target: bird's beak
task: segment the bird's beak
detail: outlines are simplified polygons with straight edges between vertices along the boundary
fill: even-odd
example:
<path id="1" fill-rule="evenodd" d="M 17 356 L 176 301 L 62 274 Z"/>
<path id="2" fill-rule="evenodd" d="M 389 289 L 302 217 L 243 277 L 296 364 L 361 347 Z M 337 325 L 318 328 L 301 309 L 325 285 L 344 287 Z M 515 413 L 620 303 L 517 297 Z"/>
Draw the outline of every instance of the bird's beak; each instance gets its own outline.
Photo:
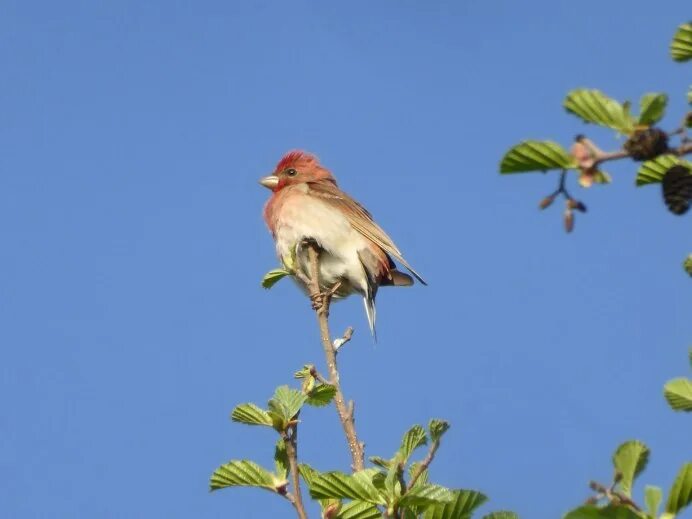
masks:
<path id="1" fill-rule="evenodd" d="M 259 180 L 259 183 L 263 186 L 271 190 L 273 190 L 277 187 L 279 182 L 279 178 L 277 176 L 273 175 L 269 175 L 264 177 Z"/>

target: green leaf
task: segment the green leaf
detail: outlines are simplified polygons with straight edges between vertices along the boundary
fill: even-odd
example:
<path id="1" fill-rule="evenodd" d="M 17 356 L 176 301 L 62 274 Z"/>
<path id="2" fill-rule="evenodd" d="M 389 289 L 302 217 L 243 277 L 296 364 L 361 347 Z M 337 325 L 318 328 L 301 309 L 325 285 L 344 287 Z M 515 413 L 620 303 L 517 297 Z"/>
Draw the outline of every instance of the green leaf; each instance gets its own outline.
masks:
<path id="1" fill-rule="evenodd" d="M 232 421 L 252 425 L 272 426 L 272 420 L 268 412 L 252 403 L 246 403 L 236 406 L 232 412 L 231 417 Z"/>
<path id="2" fill-rule="evenodd" d="M 493 512 L 484 516 L 483 519 L 519 519 L 519 517 L 516 513 L 509 511 L 496 511 L 498 512 Z"/>
<path id="3" fill-rule="evenodd" d="M 692 169 L 692 164 L 671 154 L 665 154 L 659 156 L 654 159 L 643 162 L 638 170 L 636 180 L 636 185 L 641 186 L 654 183 L 660 183 L 664 175 L 672 166 L 680 164 Z"/>
<path id="4" fill-rule="evenodd" d="M 622 477 L 619 483 L 622 493 L 631 498 L 631 493 L 633 482 L 644 469 L 648 463 L 649 451 L 648 447 L 642 442 L 636 440 L 632 440 L 624 443 L 619 446 L 613 456 L 613 464 L 616 470 L 620 473 Z"/>
<path id="5" fill-rule="evenodd" d="M 321 384 L 314 387 L 307 395 L 306 403 L 313 406 L 321 407 L 329 404 L 335 396 L 336 390 L 335 386 L 328 384 Z"/>
<path id="6" fill-rule="evenodd" d="M 479 492 L 468 490 L 455 490 L 451 492 L 454 494 L 453 500 L 448 503 L 431 507 L 426 510 L 424 515 L 424 519 L 466 519 L 470 518 L 473 511 L 487 501 L 487 497 Z"/>
<path id="7" fill-rule="evenodd" d="M 692 502 L 692 463 L 687 463 L 683 464 L 669 492 L 667 504 L 665 509 L 667 513 L 677 515 Z"/>
<path id="8" fill-rule="evenodd" d="M 305 364 L 302 369 L 294 373 L 294 378 L 297 379 L 302 379 L 312 377 L 312 369 L 315 367 L 311 364 Z"/>
<path id="9" fill-rule="evenodd" d="M 268 403 L 270 417 L 276 418 L 274 425 L 278 430 L 285 430 L 288 426 L 289 422 L 293 419 L 305 402 L 307 398 L 302 392 L 287 386 L 281 386 L 276 389 L 274 396 Z"/>
<path id="10" fill-rule="evenodd" d="M 262 280 L 261 284 L 263 288 L 268 289 L 272 288 L 276 283 L 286 276 L 291 275 L 291 273 L 287 270 L 282 268 L 278 268 L 270 271 L 266 273 Z"/>
<path id="11" fill-rule="evenodd" d="M 353 501 L 343 506 L 336 519 L 381 519 L 382 515 L 376 506 L 370 503 L 359 501 Z"/>
<path id="12" fill-rule="evenodd" d="M 648 93 L 643 96 L 640 101 L 640 113 L 638 123 L 640 125 L 652 126 L 653 125 L 663 118 L 668 100 L 668 96 L 663 93 Z"/>
<path id="13" fill-rule="evenodd" d="M 402 439 L 401 445 L 398 451 L 401 457 L 401 462 L 406 463 L 411 454 L 418 448 L 426 444 L 427 442 L 427 438 L 426 433 L 422 426 L 418 425 L 415 425 L 405 433 Z"/>
<path id="14" fill-rule="evenodd" d="M 658 515 L 658 511 L 660 504 L 662 500 L 662 488 L 655 486 L 647 485 L 645 488 L 645 502 L 648 512 L 652 519 L 655 519 Z"/>
<path id="15" fill-rule="evenodd" d="M 594 172 L 593 182 L 599 184 L 609 184 L 613 181 L 612 180 L 611 176 L 607 173 L 601 170 L 598 170 Z"/>
<path id="16" fill-rule="evenodd" d="M 563 105 L 567 111 L 579 117 L 587 123 L 594 123 L 617 131 L 624 134 L 630 134 L 634 129 L 634 122 L 629 113 L 627 105 L 621 103 L 607 96 L 598 90 L 581 89 L 577 89 L 568 93 Z"/>
<path id="17" fill-rule="evenodd" d="M 369 459 L 372 463 L 381 467 L 388 470 L 392 464 L 392 460 L 388 460 L 378 456 L 370 456 Z"/>
<path id="18" fill-rule="evenodd" d="M 454 493 L 449 489 L 440 485 L 428 484 L 424 484 L 413 487 L 399 500 L 399 507 L 426 506 L 449 503 L 453 501 L 455 497 Z"/>
<path id="19" fill-rule="evenodd" d="M 583 505 L 567 513 L 562 519 L 641 519 L 641 516 L 628 507 L 624 506 L 617 506 L 609 505 L 605 507 L 598 507 L 594 505 Z"/>
<path id="20" fill-rule="evenodd" d="M 298 467 L 301 476 L 305 482 L 309 489 L 311 489 L 313 481 L 322 474 L 318 471 L 306 464 L 299 464 Z M 323 510 L 328 507 L 336 503 L 340 502 L 339 500 L 329 499 L 319 499 L 319 504 Z"/>
<path id="21" fill-rule="evenodd" d="M 329 472 L 321 474 L 312 478 L 311 484 L 309 484 L 311 496 L 316 499 L 341 499 L 345 498 L 363 501 L 374 504 L 379 504 L 384 505 L 385 501 L 383 497 L 375 486 L 372 481 L 373 476 L 378 473 L 378 469 L 366 469 L 350 475 L 339 472 Z"/>
<path id="22" fill-rule="evenodd" d="M 450 428 L 450 424 L 446 421 L 438 419 L 432 419 L 430 422 L 428 427 L 430 435 L 431 441 L 435 442 L 439 441 L 446 431 Z"/>
<path id="23" fill-rule="evenodd" d="M 664 387 L 664 395 L 669 404 L 674 411 L 683 411 L 688 412 L 692 411 L 692 380 L 685 378 L 676 378 L 667 382 Z"/>
<path id="24" fill-rule="evenodd" d="M 575 159 L 569 155 L 567 151 L 558 144 L 552 141 L 539 141 L 527 140 L 511 148 L 503 157 L 500 164 L 500 174 L 539 171 L 543 172 L 553 169 L 575 169 L 577 166 Z"/>
<path id="25" fill-rule="evenodd" d="M 691 276 L 692 276 L 692 254 L 690 254 L 685 260 L 683 264 L 683 267 L 686 272 Z"/>
<path id="26" fill-rule="evenodd" d="M 688 104 L 692 105 L 692 85 L 691 85 L 687 93 L 687 100 Z M 689 123 L 690 121 L 688 119 L 688 126 L 689 128 Z"/>
<path id="27" fill-rule="evenodd" d="M 309 465 L 303 463 L 298 465 L 298 467 L 300 474 L 308 486 L 309 487 L 311 486 L 314 479 L 320 475 L 320 473 Z"/>
<path id="28" fill-rule="evenodd" d="M 211 476 L 210 485 L 210 490 L 214 491 L 223 488 L 235 486 L 247 486 L 263 488 L 275 492 L 277 485 L 282 482 L 276 480 L 270 472 L 252 461 L 244 460 L 233 460 L 228 463 L 219 467 Z"/>
<path id="29" fill-rule="evenodd" d="M 670 45 L 671 56 L 675 61 L 682 62 L 692 59 L 692 22 L 688 22 L 680 25 L 677 30 Z"/>
<path id="30" fill-rule="evenodd" d="M 278 479 L 286 479 L 288 474 L 289 468 L 289 463 L 286 448 L 285 442 L 283 438 L 279 438 L 276 444 L 275 449 L 275 453 L 274 457 L 275 463 L 275 474 Z"/>

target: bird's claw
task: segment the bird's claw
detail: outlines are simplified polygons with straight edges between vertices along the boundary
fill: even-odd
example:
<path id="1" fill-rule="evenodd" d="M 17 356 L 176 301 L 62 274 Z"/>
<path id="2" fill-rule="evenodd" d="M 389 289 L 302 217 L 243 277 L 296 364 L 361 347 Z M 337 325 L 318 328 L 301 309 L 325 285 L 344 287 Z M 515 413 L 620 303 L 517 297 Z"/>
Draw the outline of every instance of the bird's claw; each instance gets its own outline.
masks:
<path id="1" fill-rule="evenodd" d="M 337 281 L 329 290 L 322 292 L 314 293 L 310 295 L 311 305 L 313 310 L 318 311 L 322 310 L 324 308 L 328 308 L 329 303 L 331 299 L 340 287 L 342 283 L 341 281 Z"/>

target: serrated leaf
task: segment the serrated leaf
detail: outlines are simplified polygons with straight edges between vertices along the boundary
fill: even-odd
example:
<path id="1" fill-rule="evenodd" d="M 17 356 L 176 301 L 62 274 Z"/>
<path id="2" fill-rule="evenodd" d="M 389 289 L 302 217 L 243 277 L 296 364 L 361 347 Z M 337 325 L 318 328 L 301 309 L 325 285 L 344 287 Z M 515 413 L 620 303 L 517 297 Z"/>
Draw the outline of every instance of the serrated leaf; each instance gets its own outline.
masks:
<path id="1" fill-rule="evenodd" d="M 669 492 L 665 510 L 668 513 L 677 515 L 692 502 L 692 463 L 687 463 L 683 464 Z"/>
<path id="2" fill-rule="evenodd" d="M 288 474 L 289 468 L 289 462 L 284 438 L 279 438 L 276 444 L 274 457 L 275 463 L 275 474 L 278 479 L 286 479 Z"/>
<path id="3" fill-rule="evenodd" d="M 315 367 L 311 364 L 305 364 L 302 369 L 295 372 L 294 374 L 294 378 L 297 379 L 302 379 L 306 378 L 311 377 L 312 369 Z"/>
<path id="4" fill-rule="evenodd" d="M 435 442 L 439 441 L 444 434 L 450 427 L 449 422 L 443 420 L 437 419 L 432 419 L 429 423 L 428 427 L 431 441 Z"/>
<path id="5" fill-rule="evenodd" d="M 667 382 L 664 387 L 664 395 L 670 406 L 675 411 L 681 411 L 688 412 L 692 411 L 692 380 L 685 378 L 676 378 Z"/>
<path id="6" fill-rule="evenodd" d="M 497 511 L 491 513 L 484 516 L 483 519 L 519 519 L 519 517 L 516 513 L 509 511 Z"/>
<path id="7" fill-rule="evenodd" d="M 623 443 L 617 449 L 613 456 L 613 464 L 615 468 L 622 476 L 619 485 L 621 490 L 627 497 L 631 497 L 632 486 L 634 481 L 645 468 L 648 462 L 649 450 L 645 444 L 636 440 L 632 440 Z"/>
<path id="8" fill-rule="evenodd" d="M 363 501 L 374 504 L 379 504 L 384 505 L 385 501 L 373 483 L 372 479 L 374 475 L 378 473 L 377 469 L 366 469 L 350 475 L 339 472 L 329 472 L 313 477 L 310 487 L 310 495 L 316 499 L 342 499 L 344 498 Z"/>
<path id="9" fill-rule="evenodd" d="M 692 164 L 672 154 L 665 154 L 659 156 L 654 159 L 643 162 L 638 170 L 636 180 L 636 186 L 641 186 L 654 183 L 660 183 L 664 175 L 672 166 L 680 164 L 692 169 Z"/>
<path id="10" fill-rule="evenodd" d="M 286 386 L 281 386 L 276 389 L 274 396 L 268 403 L 269 411 L 269 415 L 279 419 L 274 421 L 274 427 L 280 430 L 285 430 L 289 422 L 293 419 L 307 399 L 307 396 L 300 391 Z"/>
<path id="11" fill-rule="evenodd" d="M 592 123 L 616 130 L 621 133 L 628 134 L 634 130 L 634 122 L 629 113 L 628 107 L 607 96 L 599 90 L 591 89 L 577 89 L 568 93 L 564 103 L 565 109 L 588 123 Z"/>
<path id="12" fill-rule="evenodd" d="M 319 407 L 328 405 L 334 397 L 336 392 L 335 386 L 328 384 L 321 384 L 314 387 L 307 395 L 306 403 L 310 405 Z"/>
<path id="13" fill-rule="evenodd" d="M 645 502 L 648 512 L 652 519 L 655 519 L 658 515 L 658 511 L 660 504 L 662 500 L 662 488 L 655 486 L 647 485 L 645 488 Z"/>
<path id="14" fill-rule="evenodd" d="M 399 449 L 400 459 L 403 463 L 407 463 L 410 456 L 417 448 L 426 444 L 427 442 L 427 436 L 425 431 L 421 425 L 415 425 L 405 433 L 402 439 L 401 445 Z"/>
<path id="15" fill-rule="evenodd" d="M 421 507 L 448 503 L 453 501 L 455 496 L 451 490 L 443 486 L 431 484 L 422 484 L 411 489 L 400 499 L 398 503 L 400 507 Z"/>
<path id="16" fill-rule="evenodd" d="M 289 271 L 282 268 L 278 268 L 270 271 L 266 273 L 261 282 L 262 287 L 266 289 L 270 289 L 279 281 L 286 276 L 291 275 Z"/>
<path id="17" fill-rule="evenodd" d="M 316 470 L 310 466 L 304 463 L 297 465 L 301 476 L 309 487 L 311 485 L 314 478 L 321 474 Z"/>
<path id="18" fill-rule="evenodd" d="M 232 421 L 242 423 L 249 425 L 255 425 L 272 426 L 272 420 L 268 412 L 252 403 L 246 403 L 236 406 L 232 412 L 231 417 Z"/>
<path id="19" fill-rule="evenodd" d="M 370 456 L 369 459 L 372 463 L 381 467 L 388 470 L 392 464 L 392 460 L 388 460 L 378 456 Z"/>
<path id="20" fill-rule="evenodd" d="M 558 144 L 552 141 L 540 141 L 526 140 L 508 150 L 502 159 L 500 165 L 500 173 L 506 174 L 511 173 L 539 171 L 543 172 L 554 169 L 575 169 L 577 166 L 575 159 L 563 148 Z"/>
<path id="21" fill-rule="evenodd" d="M 648 93 L 643 96 L 640 101 L 640 114 L 638 120 L 638 124 L 641 125 L 651 126 L 653 125 L 663 118 L 668 100 L 668 96 L 663 93 Z"/>
<path id="22" fill-rule="evenodd" d="M 426 510 L 424 515 L 424 519 L 469 519 L 474 510 L 487 501 L 487 497 L 483 494 L 479 492 L 468 490 L 453 490 L 454 498 L 448 503 L 431 507 Z"/>
<path id="23" fill-rule="evenodd" d="M 562 519 L 641 519 L 641 516 L 628 507 L 624 506 L 617 506 L 609 505 L 605 507 L 598 507 L 594 505 L 583 505 L 567 513 Z"/>
<path id="24" fill-rule="evenodd" d="M 690 253 L 683 263 L 683 267 L 686 272 L 692 277 L 692 253 L 691 255 Z"/>
<path id="25" fill-rule="evenodd" d="M 381 513 L 376 506 L 370 503 L 359 501 L 353 501 L 343 506 L 336 519 L 379 519 L 382 517 Z"/>
<path id="26" fill-rule="evenodd" d="M 680 25 L 677 30 L 670 45 L 671 56 L 675 61 L 682 62 L 692 59 L 692 22 L 688 22 Z"/>
<path id="27" fill-rule="evenodd" d="M 306 464 L 299 464 L 298 467 L 301 476 L 305 482 L 309 489 L 310 489 L 315 478 L 319 477 L 322 474 L 313 468 Z M 329 499 L 319 499 L 318 501 L 320 505 L 323 510 L 328 507 L 336 503 L 340 502 L 339 500 Z"/>
<path id="28" fill-rule="evenodd" d="M 233 460 L 228 463 L 219 467 L 211 476 L 210 485 L 210 490 L 214 491 L 223 488 L 235 486 L 246 486 L 263 488 L 275 492 L 277 482 L 270 472 L 257 464 L 248 460 Z"/>

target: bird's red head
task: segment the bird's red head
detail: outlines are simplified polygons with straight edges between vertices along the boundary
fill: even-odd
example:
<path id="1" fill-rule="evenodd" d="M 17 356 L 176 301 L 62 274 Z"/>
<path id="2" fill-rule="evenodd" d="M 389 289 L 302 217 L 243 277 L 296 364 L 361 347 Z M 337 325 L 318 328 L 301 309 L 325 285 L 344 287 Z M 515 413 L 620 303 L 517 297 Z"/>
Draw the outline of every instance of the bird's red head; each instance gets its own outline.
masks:
<path id="1" fill-rule="evenodd" d="M 316 156 L 306 152 L 298 150 L 294 150 L 285 154 L 277 164 L 272 175 L 265 177 L 259 181 L 261 184 L 275 192 L 287 186 L 309 182 L 326 181 L 336 183 L 334 178 L 331 173 L 320 164 Z"/>

